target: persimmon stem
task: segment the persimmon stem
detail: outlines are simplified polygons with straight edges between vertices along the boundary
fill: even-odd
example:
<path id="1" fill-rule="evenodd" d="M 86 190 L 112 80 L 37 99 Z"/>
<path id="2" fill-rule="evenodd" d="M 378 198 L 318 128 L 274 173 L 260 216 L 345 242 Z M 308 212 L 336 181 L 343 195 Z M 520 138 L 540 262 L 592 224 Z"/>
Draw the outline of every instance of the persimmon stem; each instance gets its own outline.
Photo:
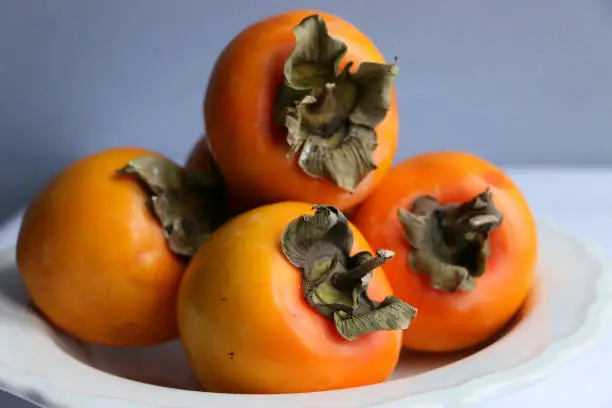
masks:
<path id="1" fill-rule="evenodd" d="M 387 296 L 381 303 L 368 298 L 367 289 L 372 271 L 393 257 L 393 252 L 386 250 L 379 250 L 375 256 L 364 250 L 352 256 L 353 236 L 352 231 L 345 216 L 333 206 L 316 205 L 314 215 L 304 215 L 292 221 L 284 231 L 281 242 L 283 252 L 288 260 L 302 271 L 303 282 L 302 288 L 305 299 L 320 314 L 334 321 L 337 332 L 347 340 L 352 340 L 367 333 L 382 330 L 398 330 L 407 328 L 416 314 L 416 309 L 395 296 Z"/>
<path id="2" fill-rule="evenodd" d="M 381 266 L 394 256 L 394 252 L 382 249 L 378 251 L 374 258 L 368 251 L 356 254 L 354 257 L 356 265 L 347 271 L 342 273 L 338 273 L 333 276 L 332 281 L 333 285 L 340 290 L 344 290 L 358 285 L 365 276 Z"/>
<path id="3" fill-rule="evenodd" d="M 117 175 L 130 177 L 138 181 L 148 197 L 147 203 L 153 214 L 158 220 L 171 250 L 178 255 L 190 258 L 211 233 L 230 217 L 224 193 L 224 184 L 221 176 L 212 165 L 202 169 L 187 169 L 167 159 L 143 156 L 126 163 L 122 168 L 117 169 Z"/>
<path id="4" fill-rule="evenodd" d="M 362 180 L 377 167 L 373 160 L 373 152 L 377 146 L 376 126 L 385 118 L 391 107 L 391 92 L 398 69 L 395 63 L 387 64 L 364 62 L 352 73 L 353 62 L 349 62 L 339 71 L 340 62 L 347 53 L 347 45 L 329 35 L 325 21 L 318 15 L 312 15 L 301 21 L 294 29 L 296 40 L 295 45 L 284 66 L 284 82 L 276 98 L 274 117 L 279 124 L 287 129 L 288 157 L 299 152 L 298 163 L 304 172 L 311 177 L 327 179 L 343 189 L 353 191 Z"/>
<path id="5" fill-rule="evenodd" d="M 410 253 L 410 261 L 413 269 L 430 277 L 432 287 L 451 292 L 458 290 L 469 291 L 476 287 L 476 278 L 484 274 L 489 253 L 488 239 L 490 233 L 501 225 L 503 217 L 493 202 L 491 191 L 487 189 L 465 203 L 440 204 L 436 199 L 430 196 L 423 196 L 416 199 L 409 210 L 399 208 L 398 215 L 412 249 Z"/>

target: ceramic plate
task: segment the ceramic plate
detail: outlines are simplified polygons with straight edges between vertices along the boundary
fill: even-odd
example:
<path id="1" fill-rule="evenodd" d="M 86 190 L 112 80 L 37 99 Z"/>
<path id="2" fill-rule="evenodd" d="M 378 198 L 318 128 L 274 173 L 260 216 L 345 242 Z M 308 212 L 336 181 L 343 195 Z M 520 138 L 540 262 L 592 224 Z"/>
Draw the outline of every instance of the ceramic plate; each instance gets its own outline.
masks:
<path id="1" fill-rule="evenodd" d="M 611 309 L 612 296 L 612 271 L 587 244 L 545 222 L 539 221 L 540 249 L 537 282 L 528 300 L 514 321 L 498 340 L 487 346 L 470 352 L 433 357 L 406 352 L 391 379 L 381 384 L 341 391 L 273 396 L 259 396 L 214 394 L 197 391 L 197 386 L 178 341 L 155 347 L 132 349 L 115 349 L 84 344 L 55 331 L 31 308 L 17 274 L 14 258 L 14 245 L 0 250 L 0 388 L 41 406 L 55 408 L 201 408 L 227 406 L 315 408 L 400 407 L 427 408 L 470 402 L 521 387 L 541 378 L 594 343 Z"/>

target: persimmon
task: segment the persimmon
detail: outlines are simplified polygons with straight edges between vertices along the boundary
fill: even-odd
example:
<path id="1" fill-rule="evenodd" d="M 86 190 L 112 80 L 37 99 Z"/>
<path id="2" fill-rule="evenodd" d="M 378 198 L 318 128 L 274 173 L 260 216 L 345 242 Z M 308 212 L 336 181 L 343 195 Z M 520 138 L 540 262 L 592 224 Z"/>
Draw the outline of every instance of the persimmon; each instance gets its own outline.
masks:
<path id="1" fill-rule="evenodd" d="M 213 154 L 211 150 L 209 138 L 205 135 L 202 135 L 193 146 L 187 157 L 185 164 L 186 168 L 198 170 L 203 170 L 210 171 L 215 165 Z"/>
<path id="2" fill-rule="evenodd" d="M 145 149 L 124 147 L 110 149 L 87 156 L 69 165 L 45 186 L 27 207 L 19 233 L 17 245 L 17 265 L 29 297 L 41 312 L 60 329 L 83 341 L 112 346 L 140 346 L 160 343 L 177 337 L 176 306 L 178 287 L 186 266 L 185 256 L 190 254 L 195 234 L 199 240 L 204 234 L 192 225 L 192 221 L 175 201 L 180 197 L 176 189 L 183 186 L 182 169 L 159 154 Z"/>
<path id="3" fill-rule="evenodd" d="M 210 145 L 210 140 L 206 135 L 202 135 L 196 142 L 189 153 L 185 162 L 185 168 L 192 171 L 212 173 L 217 180 L 215 191 L 211 193 L 217 198 L 216 205 L 217 218 L 221 217 L 222 222 L 234 215 L 238 214 L 248 208 L 248 204 L 243 203 L 239 197 L 232 193 L 227 187 L 218 169 Z"/>
<path id="4" fill-rule="evenodd" d="M 206 130 L 216 161 L 229 189 L 246 205 L 254 206 L 280 201 L 323 202 L 343 210 L 348 210 L 365 198 L 390 167 L 396 151 L 399 125 L 397 107 L 393 84 L 399 68 L 393 63 L 388 63 L 372 41 L 354 26 L 341 18 L 321 12 L 299 10 L 282 13 L 262 20 L 246 28 L 230 41 L 216 62 L 209 80 L 203 106 Z"/>
<path id="5" fill-rule="evenodd" d="M 388 248 L 396 252 L 396 259 L 384 268 L 395 295 L 412 303 L 419 311 L 419 316 L 404 335 L 403 344 L 410 349 L 435 352 L 454 351 L 475 347 L 489 340 L 509 322 L 524 302 L 532 286 L 537 258 L 537 228 L 527 201 L 508 175 L 488 161 L 471 154 L 460 152 L 430 152 L 410 158 L 394 166 L 385 178 L 373 192 L 353 213 L 351 219 L 372 245 Z"/>
<path id="6" fill-rule="evenodd" d="M 374 255 L 363 237 L 335 207 L 316 205 L 314 215 L 310 205 L 298 202 L 283 202 L 259 207 L 241 214 L 224 224 L 209 237 L 192 258 L 179 290 L 178 319 L 181 337 L 191 364 L 204 389 L 211 392 L 248 393 L 290 393 L 320 391 L 378 383 L 388 378 L 397 363 L 401 346 L 402 329 L 407 328 L 416 313 L 414 308 L 394 297 L 380 266 L 393 256 L 392 251 L 380 250 Z"/>

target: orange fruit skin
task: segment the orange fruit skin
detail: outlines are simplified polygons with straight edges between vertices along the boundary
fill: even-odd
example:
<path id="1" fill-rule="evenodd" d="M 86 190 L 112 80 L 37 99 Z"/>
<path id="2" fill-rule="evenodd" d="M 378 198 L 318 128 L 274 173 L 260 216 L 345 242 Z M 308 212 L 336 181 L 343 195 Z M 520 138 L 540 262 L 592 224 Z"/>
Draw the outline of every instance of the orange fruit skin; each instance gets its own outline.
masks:
<path id="1" fill-rule="evenodd" d="M 323 391 L 379 383 L 388 378 L 397 363 L 401 346 L 401 331 L 380 331 L 362 336 L 352 341 L 345 340 L 336 331 L 333 322 L 316 312 L 303 298 L 301 272 L 288 262 L 280 248 L 282 231 L 292 220 L 304 214 L 312 214 L 311 205 L 295 202 L 284 202 L 264 206 L 239 215 L 217 230 L 192 259 L 180 288 L 178 313 L 180 333 L 191 364 L 204 389 L 211 392 L 248 393 L 272 394 Z M 374 274 L 368 293 L 374 299 L 381 300 L 392 292 L 381 269 L 377 269 Z M 371 249 L 361 234 L 352 226 L 354 234 L 354 251 Z"/>
<path id="2" fill-rule="evenodd" d="M 456 351 L 477 346 L 490 339 L 506 325 L 522 305 L 532 287 L 537 259 L 537 231 L 535 222 L 527 202 L 517 187 L 508 176 L 492 164 L 476 156 L 460 152 L 431 152 L 412 157 L 394 166 L 386 177 L 375 190 L 352 214 L 351 219 L 373 246 L 391 249 L 396 253 L 395 259 L 385 266 L 385 273 L 396 295 L 418 309 L 418 315 L 404 335 L 403 344 L 410 349 L 435 352 Z M 489 240 L 491 253 L 484 275 L 478 279 L 475 291 L 450 293 L 432 289 L 426 276 L 417 274 L 410 268 L 408 258 L 410 247 L 398 219 L 398 207 L 409 208 L 415 198 L 429 193 L 443 203 L 466 202 L 487 188 L 491 189 L 493 201 L 504 217 L 501 226 L 492 232 Z"/>
<path id="3" fill-rule="evenodd" d="M 176 295 L 185 265 L 172 253 L 167 245 L 160 226 L 146 206 L 147 197 L 136 181 L 129 177 L 116 174 L 117 170 L 139 156 L 159 154 L 140 148 L 114 148 L 88 156 L 70 165 L 60 173 L 35 197 L 26 210 L 17 243 L 17 264 L 28 294 L 35 305 L 53 324 L 75 337 L 86 342 L 112 346 L 140 346 L 160 343 L 177 337 L 176 310 Z"/>
<path id="4" fill-rule="evenodd" d="M 244 29 L 228 44 L 217 60 L 209 80 L 203 106 L 207 133 L 219 168 L 236 197 L 249 208 L 268 203 L 282 201 L 297 201 L 323 203 L 335 206 L 343 211 L 348 210 L 364 199 L 389 169 L 397 148 L 399 123 L 395 91 L 393 91 L 391 107 L 386 117 L 377 127 L 378 145 L 372 156 L 378 168 L 361 181 L 353 193 L 344 190 L 323 178 L 313 178 L 305 174 L 298 164 L 298 154 L 288 158 L 289 147 L 286 140 L 287 130 L 273 122 L 273 107 L 276 95 L 284 80 L 283 66 L 295 43 L 293 29 L 302 19 L 318 13 L 326 22 L 331 35 L 347 44 L 348 52 L 341 64 L 341 68 L 349 61 L 355 62 L 355 69 L 362 61 L 384 63 L 385 59 L 369 38 L 348 22 L 330 14 L 306 10 L 297 10 L 276 15 L 260 21 Z"/>

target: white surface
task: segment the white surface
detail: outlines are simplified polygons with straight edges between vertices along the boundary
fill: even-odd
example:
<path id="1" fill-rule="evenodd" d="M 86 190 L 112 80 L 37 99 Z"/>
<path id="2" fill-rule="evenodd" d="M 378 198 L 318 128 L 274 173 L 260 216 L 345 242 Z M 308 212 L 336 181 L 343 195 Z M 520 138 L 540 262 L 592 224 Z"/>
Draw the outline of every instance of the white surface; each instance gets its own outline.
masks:
<path id="1" fill-rule="evenodd" d="M 521 187 L 529 200 L 536 215 L 546 217 L 562 227 L 575 233 L 579 236 L 598 243 L 603 247 L 606 254 L 611 257 L 612 253 L 610 245 L 612 240 L 607 238 L 605 231 L 612 229 L 612 218 L 609 214 L 609 210 L 612 206 L 612 190 L 605 188 L 612 185 L 612 170 L 562 170 L 564 171 L 516 169 L 510 173 Z M 587 408 L 612 407 L 612 391 L 609 386 L 608 370 L 612 365 L 612 329 L 606 329 L 603 339 L 596 348 L 588 351 L 576 360 L 557 370 L 555 374 L 532 386 L 503 396 L 498 396 L 470 405 L 472 407 L 492 407 L 499 408 L 545 404 L 557 407 L 576 407 Z M 18 221 L 13 224 L 13 231 L 5 230 L 0 231 L 0 245 L 14 241 L 15 229 L 18 225 Z M 579 270 L 573 277 L 585 277 L 585 270 Z M 517 347 L 517 354 L 524 353 L 524 348 Z M 16 349 L 22 343 L 12 343 Z M 113 402 L 113 408 L 121 406 Z M 0 404 L 4 408 L 6 404 Z"/>

